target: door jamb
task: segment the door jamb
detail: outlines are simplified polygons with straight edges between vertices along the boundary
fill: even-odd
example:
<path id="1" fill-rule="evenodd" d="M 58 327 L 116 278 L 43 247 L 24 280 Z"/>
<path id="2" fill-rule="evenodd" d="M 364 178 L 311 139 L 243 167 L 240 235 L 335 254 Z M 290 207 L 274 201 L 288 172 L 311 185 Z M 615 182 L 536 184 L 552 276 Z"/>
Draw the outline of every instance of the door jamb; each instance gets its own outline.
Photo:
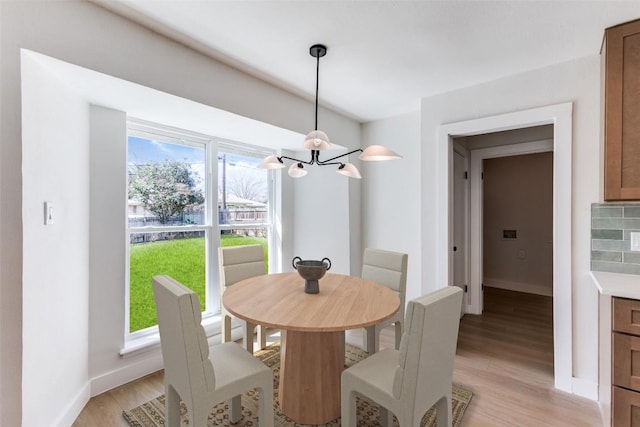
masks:
<path id="1" fill-rule="evenodd" d="M 465 180 L 464 191 L 463 233 L 464 247 L 463 261 L 464 267 L 464 282 L 468 288 L 463 295 L 463 302 L 462 306 L 465 313 L 469 313 L 471 297 L 470 276 L 472 271 L 470 267 L 470 211 L 470 184 L 471 180 L 470 169 L 470 151 L 461 144 L 453 141 L 453 151 L 457 153 L 464 158 L 464 170 L 467 174 L 467 179 Z M 452 243 L 453 241 L 453 226 L 452 228 Z M 453 271 L 450 276 L 453 280 Z M 452 262 L 452 270 L 453 268 L 453 260 Z"/>
<path id="2" fill-rule="evenodd" d="M 553 294 L 554 350 L 554 384 L 556 388 L 571 393 L 573 381 L 572 286 L 572 249 L 571 244 L 572 188 L 571 184 L 572 170 L 572 114 L 573 104 L 570 102 L 454 123 L 439 126 L 435 151 L 437 169 L 436 174 L 436 250 L 436 283 L 451 283 L 452 271 L 452 258 L 450 248 L 452 237 L 452 203 L 453 137 L 466 136 L 550 124 L 554 124 L 554 190 L 553 203 L 554 217 L 553 221 L 554 233 L 553 246 L 554 258 L 553 277 L 554 287 Z"/>

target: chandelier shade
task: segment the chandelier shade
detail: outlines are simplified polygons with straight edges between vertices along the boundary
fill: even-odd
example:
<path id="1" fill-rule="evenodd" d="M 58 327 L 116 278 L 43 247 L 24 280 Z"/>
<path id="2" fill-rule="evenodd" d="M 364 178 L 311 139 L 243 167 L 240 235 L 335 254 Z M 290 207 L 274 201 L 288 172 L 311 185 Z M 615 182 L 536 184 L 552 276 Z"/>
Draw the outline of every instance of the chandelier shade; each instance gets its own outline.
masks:
<path id="1" fill-rule="evenodd" d="M 322 131 L 318 130 L 314 130 L 309 133 L 306 137 L 304 143 L 304 148 L 311 150 L 327 150 L 331 148 L 330 142 L 328 136 Z"/>
<path id="2" fill-rule="evenodd" d="M 267 169 L 281 169 L 286 167 L 286 166 L 282 160 L 275 155 L 269 155 L 261 161 L 261 167 Z"/>
<path id="3" fill-rule="evenodd" d="M 359 159 L 367 161 L 382 161 L 398 159 L 402 158 L 401 156 L 389 149 L 383 146 L 379 145 L 371 145 L 364 149 L 360 155 L 359 154 Z"/>
<path id="4" fill-rule="evenodd" d="M 288 172 L 289 176 L 293 178 L 297 178 L 304 177 L 308 173 L 304 168 L 302 164 L 303 163 L 297 162 L 299 163 L 294 163 L 289 167 Z"/>
<path id="5" fill-rule="evenodd" d="M 338 167 L 337 173 L 348 177 L 359 179 L 361 178 L 360 172 L 359 171 L 353 164 L 349 163 L 346 163 Z"/>
<path id="6" fill-rule="evenodd" d="M 360 152 L 359 159 L 367 161 L 380 161 L 400 159 L 401 156 L 385 147 L 378 145 L 372 145 L 364 149 L 358 149 L 324 160 L 320 160 L 319 155 L 320 151 L 329 150 L 332 146 L 326 133 L 318 129 L 318 103 L 319 59 L 327 54 L 327 47 L 318 43 L 310 47 L 310 55 L 316 59 L 316 81 L 315 104 L 315 129 L 307 134 L 302 147 L 311 151 L 311 158 L 307 161 L 285 156 L 270 155 L 263 159 L 260 166 L 267 169 L 281 169 L 285 167 L 284 159 L 293 161 L 288 170 L 288 176 L 295 178 L 304 177 L 308 172 L 303 165 L 316 165 L 320 166 L 337 165 L 337 173 L 351 178 L 360 179 L 362 175 L 354 164 L 337 160 L 355 153 Z"/>

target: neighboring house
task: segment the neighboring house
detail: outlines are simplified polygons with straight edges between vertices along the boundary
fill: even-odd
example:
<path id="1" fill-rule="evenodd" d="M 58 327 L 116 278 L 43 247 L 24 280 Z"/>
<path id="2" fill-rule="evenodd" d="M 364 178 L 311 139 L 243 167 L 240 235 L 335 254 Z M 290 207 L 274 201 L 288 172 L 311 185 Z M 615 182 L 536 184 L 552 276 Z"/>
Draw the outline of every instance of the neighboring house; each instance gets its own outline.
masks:
<path id="1" fill-rule="evenodd" d="M 219 223 L 225 224 L 260 223 L 266 221 L 268 213 L 267 209 L 268 205 L 264 203 L 246 199 L 231 194 L 227 196 L 224 206 L 219 196 L 218 201 Z"/>
<path id="2" fill-rule="evenodd" d="M 226 209 L 222 202 L 218 201 L 218 207 L 220 224 L 247 223 L 257 223 L 262 222 L 266 219 L 268 204 L 241 198 L 234 195 L 229 195 L 226 201 Z M 156 216 L 153 212 L 148 211 L 140 201 L 133 199 L 129 199 L 127 205 L 127 215 L 129 221 L 136 220 L 146 220 L 153 221 Z M 183 215 L 186 219 L 189 219 L 202 216 L 201 209 L 189 210 Z"/>
<path id="3" fill-rule="evenodd" d="M 119 242 L 126 224 L 117 193 L 126 187 L 126 164 L 108 161 L 124 157 L 123 146 L 112 142 L 124 139 L 127 115 L 143 115 L 161 100 L 166 107 L 175 106 L 177 112 L 204 111 L 210 123 L 193 126 L 231 126 L 232 121 L 216 116 L 228 111 L 246 117 L 247 127 L 262 123 L 281 129 L 283 138 L 294 132 L 305 135 L 310 124 L 299 117 L 313 117 L 314 104 L 240 72 L 86 1 L 60 2 L 0 2 L 0 61 L 2 65 L 0 125 L 0 425 L 69 425 L 91 396 L 161 367 L 160 350 L 120 352 L 124 347 L 124 288 L 124 248 Z M 407 300 L 446 284 L 441 260 L 445 257 L 436 242 L 447 208 L 440 198 L 438 130 L 440 125 L 572 101 L 572 195 L 569 204 L 572 255 L 571 267 L 572 318 L 570 384 L 573 392 L 595 400 L 598 386 L 598 299 L 590 278 L 590 204 L 602 200 L 602 152 L 600 140 L 600 57 L 593 55 L 423 99 L 417 111 L 364 124 L 322 108 L 323 124 L 335 140 L 346 141 L 350 149 L 381 143 L 404 155 L 404 160 L 384 166 L 363 165 L 363 181 L 351 184 L 332 171 L 315 171 L 302 181 L 283 183 L 277 215 L 282 222 L 280 267 L 286 269 L 294 254 L 323 257 L 330 253 L 336 272 L 358 274 L 363 246 L 386 247 L 409 253 Z M 43 226 L 43 201 L 56 202 L 55 224 Z M 140 105 L 141 94 L 155 97 L 155 104 Z"/>
<path id="4" fill-rule="evenodd" d="M 238 197 L 232 194 L 227 195 L 224 204 L 219 193 L 217 206 L 218 214 L 218 224 L 224 227 L 224 233 L 266 237 L 266 227 L 254 226 L 268 221 L 268 204 Z M 143 203 L 134 199 L 129 199 L 127 203 L 127 218 L 130 227 L 160 227 L 164 225 L 204 224 L 204 211 L 201 205 L 186 209 L 182 213 L 171 218 L 166 224 L 162 224 L 154 213 L 146 209 Z M 131 243 L 147 242 L 165 238 L 161 232 L 151 234 L 139 234 L 131 237 Z"/>
<path id="5" fill-rule="evenodd" d="M 155 215 L 147 210 L 146 210 L 142 202 L 134 199 L 128 199 L 128 205 L 127 214 L 128 218 L 139 218 L 152 217 Z"/>

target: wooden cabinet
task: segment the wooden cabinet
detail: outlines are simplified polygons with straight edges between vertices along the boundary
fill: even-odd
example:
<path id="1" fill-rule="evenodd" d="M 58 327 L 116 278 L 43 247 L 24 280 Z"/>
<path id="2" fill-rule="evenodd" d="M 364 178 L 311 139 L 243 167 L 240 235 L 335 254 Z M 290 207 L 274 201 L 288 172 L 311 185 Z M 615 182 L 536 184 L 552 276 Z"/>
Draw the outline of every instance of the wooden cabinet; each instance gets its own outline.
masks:
<path id="1" fill-rule="evenodd" d="M 613 352 L 612 363 L 612 426 L 640 426 L 640 301 L 632 299 L 619 298 L 615 297 L 613 301 L 612 320 L 613 324 L 612 343 Z"/>
<path id="2" fill-rule="evenodd" d="M 614 407 L 613 418 L 613 426 L 640 426 L 640 393 L 630 391 L 622 388 L 614 387 L 613 394 Z"/>
<path id="3" fill-rule="evenodd" d="M 640 19 L 605 29 L 602 55 L 604 78 L 604 130 L 605 152 L 605 193 L 604 197 L 605 201 L 628 200 L 640 200 Z"/>

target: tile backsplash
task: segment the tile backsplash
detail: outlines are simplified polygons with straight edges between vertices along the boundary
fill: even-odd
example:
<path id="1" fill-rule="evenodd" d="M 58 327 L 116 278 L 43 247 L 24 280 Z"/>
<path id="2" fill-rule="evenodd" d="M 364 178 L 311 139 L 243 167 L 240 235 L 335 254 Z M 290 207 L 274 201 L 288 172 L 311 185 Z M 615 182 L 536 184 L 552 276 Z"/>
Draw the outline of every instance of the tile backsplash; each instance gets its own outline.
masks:
<path id="1" fill-rule="evenodd" d="M 596 271 L 614 272 L 640 275 L 640 252 L 630 252 L 630 231 L 640 231 L 640 203 L 594 203 L 591 209 L 591 270 Z"/>

